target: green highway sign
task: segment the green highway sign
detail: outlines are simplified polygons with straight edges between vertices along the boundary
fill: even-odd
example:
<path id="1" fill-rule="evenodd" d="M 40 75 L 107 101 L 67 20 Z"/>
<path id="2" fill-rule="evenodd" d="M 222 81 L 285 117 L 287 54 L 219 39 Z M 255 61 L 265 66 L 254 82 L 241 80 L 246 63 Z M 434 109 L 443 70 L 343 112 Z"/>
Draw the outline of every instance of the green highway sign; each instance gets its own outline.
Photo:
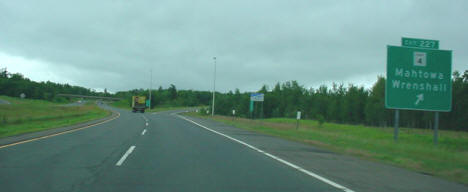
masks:
<path id="1" fill-rule="evenodd" d="M 435 40 L 422 39 L 410 38 L 402 37 L 402 46 L 413 47 L 431 49 L 438 49 L 439 47 L 439 41 Z"/>
<path id="2" fill-rule="evenodd" d="M 451 65 L 452 52 L 447 50 L 441 50 L 422 48 L 417 48 L 393 46 L 387 46 L 387 77 L 385 91 L 385 108 L 396 109 L 426 110 L 431 111 L 450 111 L 452 98 Z"/>

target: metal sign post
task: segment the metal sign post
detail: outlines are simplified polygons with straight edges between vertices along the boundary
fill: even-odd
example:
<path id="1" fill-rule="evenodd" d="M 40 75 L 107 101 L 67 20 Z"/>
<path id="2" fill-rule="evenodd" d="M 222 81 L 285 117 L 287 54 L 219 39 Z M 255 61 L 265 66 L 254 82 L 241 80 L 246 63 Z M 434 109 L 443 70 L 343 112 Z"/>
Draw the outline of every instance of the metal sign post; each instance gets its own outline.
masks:
<path id="1" fill-rule="evenodd" d="M 254 105 L 254 101 L 251 100 L 250 103 L 249 111 L 250 115 L 250 118 L 253 119 L 253 115 Z"/>
<path id="2" fill-rule="evenodd" d="M 395 116 L 394 131 L 394 140 L 397 141 L 398 139 L 399 129 L 398 131 L 399 127 L 399 111 L 397 108 L 395 111 Z"/>
<path id="3" fill-rule="evenodd" d="M 437 145 L 438 143 L 438 134 L 439 118 L 439 112 L 435 112 L 435 119 L 434 132 L 434 136 L 433 141 L 434 139 L 434 144 Z"/>
<path id="4" fill-rule="evenodd" d="M 263 115 L 264 111 L 263 108 L 264 110 L 263 103 L 264 102 L 261 102 L 261 106 L 260 119 L 263 119 Z"/>

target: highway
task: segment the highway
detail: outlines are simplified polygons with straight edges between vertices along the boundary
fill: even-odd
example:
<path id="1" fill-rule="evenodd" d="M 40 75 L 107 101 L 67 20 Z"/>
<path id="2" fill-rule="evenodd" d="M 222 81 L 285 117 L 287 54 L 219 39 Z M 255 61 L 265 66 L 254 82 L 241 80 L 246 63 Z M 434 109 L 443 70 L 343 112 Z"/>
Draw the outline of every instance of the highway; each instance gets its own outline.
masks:
<path id="1" fill-rule="evenodd" d="M 240 191 L 244 190 L 263 191 L 341 191 L 333 187 L 295 170 L 273 159 L 230 140 L 205 130 L 192 123 L 173 115 L 163 113 L 158 115 L 135 113 L 120 111 L 121 115 L 118 119 L 86 129 L 58 136 L 12 146 L 0 149 L 0 185 L 3 191 Z M 134 149 L 122 162 L 123 156 L 130 148 Z"/>
<path id="2" fill-rule="evenodd" d="M 426 191 L 436 191 L 443 188 L 449 191 L 467 191 L 465 186 L 448 182 L 432 177 L 370 162 L 339 155 L 297 143 L 241 130 L 218 123 L 179 115 L 174 112 L 146 113 L 142 114 L 113 108 L 120 113 L 119 117 L 111 121 L 77 131 L 15 145 L 0 147 L 0 185 L 1 191 L 129 191 L 331 191 L 412 191 L 419 189 Z"/>

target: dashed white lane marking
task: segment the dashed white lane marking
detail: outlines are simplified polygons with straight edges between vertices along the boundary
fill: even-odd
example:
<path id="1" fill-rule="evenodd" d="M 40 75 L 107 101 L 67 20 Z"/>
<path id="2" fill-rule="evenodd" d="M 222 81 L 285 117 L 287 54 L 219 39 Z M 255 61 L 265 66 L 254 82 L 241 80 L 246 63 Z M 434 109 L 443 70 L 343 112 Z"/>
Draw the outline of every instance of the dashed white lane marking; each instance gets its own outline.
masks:
<path id="1" fill-rule="evenodd" d="M 142 116 L 147 123 L 148 121 L 148 120 L 143 114 Z"/>
<path id="2" fill-rule="evenodd" d="M 121 158 L 116 164 L 116 166 L 121 166 L 127 157 L 132 153 L 135 148 L 135 146 L 131 146 Z"/>
<path id="3" fill-rule="evenodd" d="M 148 123 L 148 122 L 146 122 L 146 126 L 150 125 Z"/>
<path id="4" fill-rule="evenodd" d="M 177 115 L 178 117 L 190 122 L 198 126 L 214 133 L 225 137 L 229 139 L 239 143 L 245 146 L 263 154 L 282 163 L 299 171 L 317 179 L 334 187 L 342 190 L 346 192 L 354 192 L 354 191 L 336 183 L 330 180 L 316 174 L 303 168 L 292 163 L 275 156 L 269 153 L 259 149 L 255 147 L 240 140 L 234 138 L 227 135 L 211 129 L 189 119 L 179 115 Z"/>
<path id="5" fill-rule="evenodd" d="M 142 135 L 144 135 L 146 133 L 146 129 L 144 129 L 141 134 Z"/>

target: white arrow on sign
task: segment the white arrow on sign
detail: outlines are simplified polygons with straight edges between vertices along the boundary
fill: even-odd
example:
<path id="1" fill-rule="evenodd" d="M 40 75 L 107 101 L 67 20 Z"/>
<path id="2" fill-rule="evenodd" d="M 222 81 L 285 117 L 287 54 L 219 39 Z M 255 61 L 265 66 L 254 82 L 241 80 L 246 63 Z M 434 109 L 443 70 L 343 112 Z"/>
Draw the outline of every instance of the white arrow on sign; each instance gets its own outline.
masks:
<path id="1" fill-rule="evenodd" d="M 422 101 L 424 100 L 424 96 L 421 92 L 421 94 L 416 95 L 417 99 L 415 103 L 415 105 L 417 105 Z"/>

